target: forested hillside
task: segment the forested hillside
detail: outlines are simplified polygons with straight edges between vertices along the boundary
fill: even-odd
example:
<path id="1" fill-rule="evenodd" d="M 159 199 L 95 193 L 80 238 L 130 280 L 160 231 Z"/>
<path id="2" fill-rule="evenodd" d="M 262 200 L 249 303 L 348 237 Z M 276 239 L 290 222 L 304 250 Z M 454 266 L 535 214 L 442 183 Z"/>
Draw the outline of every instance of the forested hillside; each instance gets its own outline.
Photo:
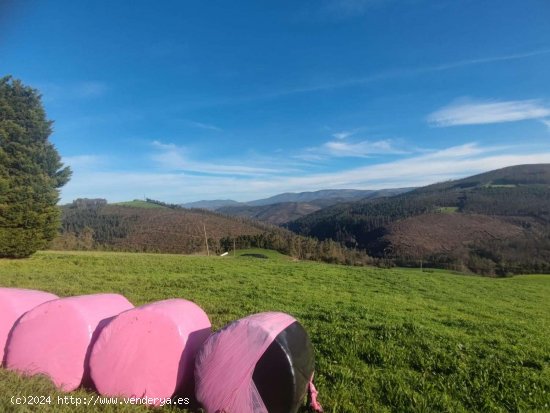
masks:
<path id="1" fill-rule="evenodd" d="M 258 200 L 236 205 L 225 205 L 214 209 L 218 212 L 228 215 L 252 218 L 272 224 L 281 225 L 300 218 L 326 207 L 342 203 L 360 200 L 372 199 L 386 197 L 396 195 L 410 191 L 413 188 L 389 188 L 391 189 L 371 190 L 323 190 L 311 192 L 291 193 L 280 194 L 269 198 Z M 210 201 L 214 203 L 217 201 Z"/>
<path id="2" fill-rule="evenodd" d="M 331 239 L 353 248 L 366 249 L 369 254 L 375 257 L 392 258 L 397 264 L 418 265 L 422 261 L 424 265 L 435 265 L 490 274 L 505 274 L 531 271 L 536 272 L 550 272 L 550 164 L 539 164 L 510 167 L 459 180 L 431 185 L 395 197 L 342 204 L 323 209 L 290 223 L 288 227 L 299 234 L 315 237 L 322 240 Z"/>
<path id="3" fill-rule="evenodd" d="M 319 241 L 315 239 L 297 235 L 286 229 L 248 219 L 226 216 L 214 212 L 197 209 L 187 209 L 174 205 L 152 200 L 127 202 L 119 204 L 109 204 L 103 199 L 79 199 L 70 204 L 62 207 L 62 228 L 59 235 L 51 244 L 51 248 L 61 250 L 101 250 L 195 254 L 219 254 L 234 249 L 249 248 L 253 247 L 273 249 L 297 258 L 358 265 L 374 263 L 363 251 L 349 250 L 333 240 Z"/>
<path id="4" fill-rule="evenodd" d="M 252 218 L 272 224 L 277 225 L 284 224 L 319 210 L 321 207 L 310 203 L 284 202 L 285 203 L 280 203 L 258 206 L 228 206 L 217 209 L 217 211 L 226 215 Z"/>

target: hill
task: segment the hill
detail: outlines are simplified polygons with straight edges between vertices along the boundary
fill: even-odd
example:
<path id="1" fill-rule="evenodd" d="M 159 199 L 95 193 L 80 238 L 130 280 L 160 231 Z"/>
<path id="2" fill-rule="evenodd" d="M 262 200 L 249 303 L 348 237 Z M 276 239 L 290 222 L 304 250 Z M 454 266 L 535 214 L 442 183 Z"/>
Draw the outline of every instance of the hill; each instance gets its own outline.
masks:
<path id="1" fill-rule="evenodd" d="M 320 401 L 326 412 L 486 412 L 546 411 L 550 402 L 550 330 L 550 278 L 545 276 L 522 276 L 506 279 L 467 277 L 439 270 L 357 268 L 310 262 L 297 262 L 262 251 L 269 259 L 238 257 L 216 257 L 100 252 L 41 252 L 27 260 L 0 260 L 0 286 L 41 289 L 63 296 L 104 292 L 121 292 L 135 305 L 175 297 L 193 300 L 205 310 L 216 330 L 229 322 L 256 312 L 281 311 L 293 314 L 308 331 L 315 349 L 316 365 L 315 378 Z M 40 412 L 151 412 L 150 408 L 126 404 L 117 406 L 63 405 L 56 403 L 59 393 L 44 377 L 24 378 L 0 368 L 0 395 L 52 396 L 53 403 L 39 406 Z M 28 405 L 12 405 L 9 397 L 0 397 L 0 412 L 29 412 Z M 82 389 L 67 395 L 89 399 L 97 394 Z M 154 412 L 185 412 L 181 409 L 164 406 Z"/>
<path id="2" fill-rule="evenodd" d="M 124 251 L 194 253 L 206 251 L 205 233 L 213 253 L 221 250 L 220 240 L 225 237 L 252 236 L 263 234 L 269 228 L 258 223 L 224 216 L 203 210 L 176 209 L 157 203 L 141 201 L 127 203 L 98 205 L 87 205 L 83 202 L 62 206 L 62 232 L 54 241 L 52 247 L 56 249 L 106 249 Z"/>
<path id="3" fill-rule="evenodd" d="M 166 209 L 168 207 L 154 203 L 149 202 L 142 200 L 132 200 L 134 201 L 130 201 L 114 203 L 111 205 L 118 206 L 122 206 L 140 208 L 162 208 Z"/>
<path id="4" fill-rule="evenodd" d="M 217 212 L 227 215 L 245 217 L 251 218 L 277 225 L 283 224 L 314 212 L 322 208 L 319 206 L 307 203 L 287 202 L 273 204 L 260 206 L 229 206 L 217 209 Z"/>
<path id="5" fill-rule="evenodd" d="M 349 189 L 339 190 L 324 190 L 311 192 L 291 193 L 280 194 L 273 197 L 236 205 L 231 205 L 217 208 L 216 211 L 227 215 L 253 218 L 276 225 L 284 224 L 319 210 L 328 206 L 360 199 L 372 199 L 396 195 L 412 190 L 409 188 L 396 188 L 394 189 L 370 190 L 353 190 Z"/>
<path id="6" fill-rule="evenodd" d="M 360 265 L 374 262 L 363 251 L 352 251 L 331 240 L 321 241 L 297 235 L 286 229 L 246 218 L 232 217 L 200 209 L 187 209 L 174 205 L 151 200 L 109 205 L 105 200 L 91 199 L 78 199 L 71 204 L 61 207 L 62 217 L 62 229 L 51 245 L 52 250 L 104 250 L 144 252 L 196 254 L 218 254 L 238 248 L 269 248 L 297 258 Z"/>
<path id="7" fill-rule="evenodd" d="M 291 202 L 296 203 L 312 203 L 316 201 L 327 201 L 331 204 L 347 201 L 388 196 L 408 191 L 412 188 L 392 188 L 394 189 L 370 190 L 342 189 L 331 189 L 307 192 L 289 193 L 284 193 L 263 199 L 247 202 L 248 205 L 255 206 L 261 206 L 274 204 Z"/>
<path id="8" fill-rule="evenodd" d="M 346 203 L 326 208 L 290 223 L 288 227 L 299 234 L 338 241 L 350 247 L 365 248 L 371 256 L 392 259 L 404 265 L 419 265 L 420 260 L 426 264 L 473 271 L 486 274 L 505 274 L 529 271 L 538 272 L 550 272 L 550 164 L 514 166 L 477 175 L 463 179 L 430 185 L 394 197 Z"/>

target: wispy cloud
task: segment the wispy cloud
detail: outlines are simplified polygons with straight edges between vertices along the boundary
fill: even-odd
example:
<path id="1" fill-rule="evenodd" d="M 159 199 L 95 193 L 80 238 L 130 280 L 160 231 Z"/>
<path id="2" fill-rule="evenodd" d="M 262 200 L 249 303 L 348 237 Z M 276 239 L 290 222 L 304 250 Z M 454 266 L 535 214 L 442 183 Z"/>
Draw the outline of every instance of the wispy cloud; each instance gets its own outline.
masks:
<path id="1" fill-rule="evenodd" d="M 106 166 L 107 159 L 103 156 L 97 155 L 89 155 L 85 155 L 67 156 L 62 158 L 63 165 L 70 166 L 74 170 L 79 170 L 96 168 Z"/>
<path id="2" fill-rule="evenodd" d="M 215 131 L 220 132 L 223 130 L 219 127 L 211 124 L 205 123 L 189 120 L 188 122 L 191 126 L 202 129 Z"/>
<path id="3" fill-rule="evenodd" d="M 276 99 L 293 95 L 329 91 L 349 87 L 358 87 L 382 81 L 412 77 L 447 71 L 460 68 L 523 59 L 550 54 L 550 49 L 541 49 L 525 52 L 466 59 L 423 66 L 409 67 L 394 69 L 390 69 L 358 77 L 347 76 L 343 79 L 330 78 L 323 81 L 318 81 L 314 83 L 290 86 L 280 86 L 275 90 L 257 94 L 249 95 L 219 97 L 214 99 L 200 102 L 193 102 L 192 106 L 201 108 L 247 104 L 252 102 Z"/>
<path id="4" fill-rule="evenodd" d="M 332 156 L 345 157 L 364 157 L 382 154 L 403 154 L 407 152 L 395 147 L 393 140 L 386 140 L 370 141 L 366 140 L 355 142 L 333 141 L 326 142 L 321 149 L 326 153 Z"/>
<path id="5" fill-rule="evenodd" d="M 35 82 L 37 88 L 43 96 L 43 100 L 47 102 L 51 102 L 84 99 L 90 99 L 102 97 L 109 91 L 109 87 L 105 82 L 88 80 L 89 81 L 84 81 L 61 83 L 45 82 L 47 83 Z"/>
<path id="6" fill-rule="evenodd" d="M 428 121 L 431 125 L 441 127 L 462 125 L 486 124 L 519 121 L 529 119 L 536 119 L 550 116 L 550 106 L 545 106 L 543 102 L 539 100 L 523 100 L 519 101 L 495 101 L 481 102 L 459 101 L 446 106 L 434 112 L 428 116 Z"/>
<path id="7" fill-rule="evenodd" d="M 72 90 L 70 92 L 81 98 L 93 98 L 102 96 L 108 91 L 108 87 L 105 82 L 95 81 L 84 81 L 76 84 L 72 86 Z"/>
<path id="8" fill-rule="evenodd" d="M 75 174 L 69 184 L 62 190 L 63 202 L 68 202 L 77 197 L 104 197 L 112 201 L 126 200 L 146 196 L 171 202 L 178 202 L 225 197 L 244 201 L 272 195 L 282 192 L 312 190 L 327 188 L 353 188 L 376 189 L 392 187 L 419 186 L 450 179 L 454 179 L 490 170 L 518 164 L 545 163 L 550 159 L 550 151 L 526 151 L 525 147 L 507 148 L 483 147 L 474 142 L 462 145 L 450 147 L 424 154 L 409 156 L 393 161 L 380 163 L 328 173 L 297 173 L 293 175 L 274 173 L 263 175 L 229 173 L 215 176 L 190 174 L 185 171 L 135 172 L 110 172 L 92 169 Z"/>
<path id="9" fill-rule="evenodd" d="M 342 132 L 337 132 L 332 134 L 332 138 L 333 137 L 340 140 L 345 139 L 351 136 L 356 132 L 353 131 L 340 131 Z"/>
<path id="10" fill-rule="evenodd" d="M 405 144 L 391 139 L 349 141 L 345 139 L 354 133 L 348 132 L 341 132 L 331 135 L 336 139 L 325 142 L 319 146 L 307 148 L 294 156 L 295 158 L 313 162 L 324 161 L 330 158 L 338 157 L 359 158 L 365 158 L 380 155 L 403 155 L 418 151 L 417 149 L 407 148 Z"/>
<path id="11" fill-rule="evenodd" d="M 177 171 L 184 171 L 190 173 L 196 173 L 217 175 L 254 176 L 278 173 L 281 170 L 268 168 L 244 165 L 243 163 L 236 162 L 232 164 L 226 164 L 219 162 L 215 162 L 211 160 L 202 162 L 194 160 L 190 157 L 190 152 L 187 148 L 170 143 L 166 144 L 159 141 L 152 141 L 152 147 L 158 151 L 152 155 L 152 160 L 160 167 L 166 170 Z"/>
<path id="12" fill-rule="evenodd" d="M 391 69 L 365 76 L 352 78 L 347 78 L 344 80 L 329 80 L 325 82 L 316 84 L 284 89 L 276 92 L 266 94 L 255 98 L 274 98 L 288 95 L 329 90 L 346 87 L 359 86 L 381 81 L 415 76 L 466 67 L 499 62 L 516 60 L 543 55 L 550 54 L 550 49 L 542 49 L 528 52 L 459 60 L 452 62 L 447 62 L 439 64 L 399 69 Z"/>
<path id="13" fill-rule="evenodd" d="M 550 132 L 550 119 L 542 119 L 541 121 L 548 129 Z"/>
<path id="14" fill-rule="evenodd" d="M 541 49 L 527 52 L 507 54 L 498 56 L 490 56 L 486 57 L 461 60 L 453 62 L 444 63 L 437 65 L 423 67 L 418 69 L 420 72 L 431 72 L 440 71 L 457 68 L 465 66 L 477 65 L 481 64 L 523 59 L 543 55 L 550 54 L 550 49 Z"/>

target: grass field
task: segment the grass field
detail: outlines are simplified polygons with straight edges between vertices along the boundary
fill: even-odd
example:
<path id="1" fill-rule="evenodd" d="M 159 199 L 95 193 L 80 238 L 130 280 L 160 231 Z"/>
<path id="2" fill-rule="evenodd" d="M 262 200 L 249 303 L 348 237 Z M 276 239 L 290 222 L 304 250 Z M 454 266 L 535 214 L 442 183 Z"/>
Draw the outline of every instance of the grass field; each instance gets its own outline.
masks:
<path id="1" fill-rule="evenodd" d="M 457 207 L 440 207 L 436 209 L 436 212 L 443 213 L 453 214 L 458 212 L 459 208 Z"/>
<path id="2" fill-rule="evenodd" d="M 139 208 L 156 209 L 167 209 L 167 207 L 157 204 L 140 200 L 135 200 L 131 201 L 126 201 L 122 202 L 114 203 L 111 205 L 123 206 Z"/>
<path id="3" fill-rule="evenodd" d="M 215 329 L 231 321 L 255 312 L 276 310 L 291 313 L 305 326 L 315 346 L 317 365 L 316 380 L 325 412 L 493 412 L 546 411 L 550 410 L 550 277 L 529 275 L 503 279 L 496 279 L 457 275 L 442 271 L 421 272 L 409 269 L 356 268 L 309 262 L 297 262 L 274 252 L 254 251 L 268 255 L 269 260 L 241 256 L 213 257 L 117 253 L 71 253 L 43 252 L 25 260 L 0 260 L 0 286 L 43 289 L 63 296 L 102 292 L 117 292 L 123 294 L 136 305 L 173 297 L 181 297 L 195 301 L 208 313 Z M 96 408 L 52 405 L 31 408 L 11 405 L 11 395 L 59 395 L 44 378 L 23 378 L 0 369 L 0 411 L 60 411 L 64 412 L 117 411 L 149 411 L 142 407 L 125 406 Z M 83 389 L 73 395 L 90 396 Z"/>

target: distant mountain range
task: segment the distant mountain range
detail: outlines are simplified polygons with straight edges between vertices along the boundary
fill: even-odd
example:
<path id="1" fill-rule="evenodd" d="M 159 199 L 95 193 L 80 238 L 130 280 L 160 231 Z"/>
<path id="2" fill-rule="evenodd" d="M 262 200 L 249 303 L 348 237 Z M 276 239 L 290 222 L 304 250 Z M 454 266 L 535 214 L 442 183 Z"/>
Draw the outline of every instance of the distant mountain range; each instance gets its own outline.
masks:
<path id="1" fill-rule="evenodd" d="M 490 275 L 503 275 L 523 273 L 550 273 L 550 163 L 509 167 L 457 180 L 440 183 L 414 189 L 395 189 L 375 191 L 333 190 L 279 195 L 245 204 L 231 202 L 215 211 L 189 209 L 152 200 L 110 204 L 100 199 L 81 199 L 62 207 L 63 229 L 51 247 L 63 249 L 104 249 L 130 251 L 197 253 L 204 251 L 207 237 L 210 249 L 215 252 L 226 251 L 234 246 L 271 248 L 301 259 L 320 259 L 335 263 L 441 267 Z M 284 228 L 268 224 L 283 224 Z"/>
<path id="2" fill-rule="evenodd" d="M 198 208 L 216 211 L 228 215 L 252 218 L 278 225 L 286 223 L 314 212 L 322 208 L 340 203 L 363 199 L 371 199 L 397 195 L 411 190 L 414 188 L 391 188 L 393 189 L 369 190 L 341 189 L 334 189 L 295 193 L 283 193 L 268 198 L 244 202 L 239 202 L 232 200 L 207 200 L 181 204 L 185 208 Z"/>
<path id="3" fill-rule="evenodd" d="M 348 200 L 356 200 L 368 198 L 373 198 L 394 195 L 408 191 L 414 188 L 394 188 L 392 189 L 370 190 L 342 189 L 331 189 L 308 192 L 290 193 L 283 193 L 268 198 L 247 202 L 246 205 L 257 206 L 261 206 L 289 202 L 304 203 L 323 204 L 323 206 L 330 204 L 334 204 Z"/>
<path id="4" fill-rule="evenodd" d="M 213 211 L 223 207 L 232 206 L 238 206 L 243 205 L 243 203 L 228 199 L 224 200 L 203 200 L 187 203 L 181 204 L 179 205 L 185 208 L 195 208 L 209 210 Z"/>
<path id="5" fill-rule="evenodd" d="M 421 262 L 430 265 L 451 267 L 460 270 L 468 269 L 487 274 L 502 274 L 524 272 L 550 272 L 550 164 L 512 166 L 458 180 L 430 185 L 388 198 L 366 199 L 338 204 L 324 208 L 288 223 L 287 227 L 298 234 L 315 237 L 321 240 L 331 239 L 353 248 L 364 249 L 372 256 L 390 259 L 402 265 L 417 265 Z"/>

